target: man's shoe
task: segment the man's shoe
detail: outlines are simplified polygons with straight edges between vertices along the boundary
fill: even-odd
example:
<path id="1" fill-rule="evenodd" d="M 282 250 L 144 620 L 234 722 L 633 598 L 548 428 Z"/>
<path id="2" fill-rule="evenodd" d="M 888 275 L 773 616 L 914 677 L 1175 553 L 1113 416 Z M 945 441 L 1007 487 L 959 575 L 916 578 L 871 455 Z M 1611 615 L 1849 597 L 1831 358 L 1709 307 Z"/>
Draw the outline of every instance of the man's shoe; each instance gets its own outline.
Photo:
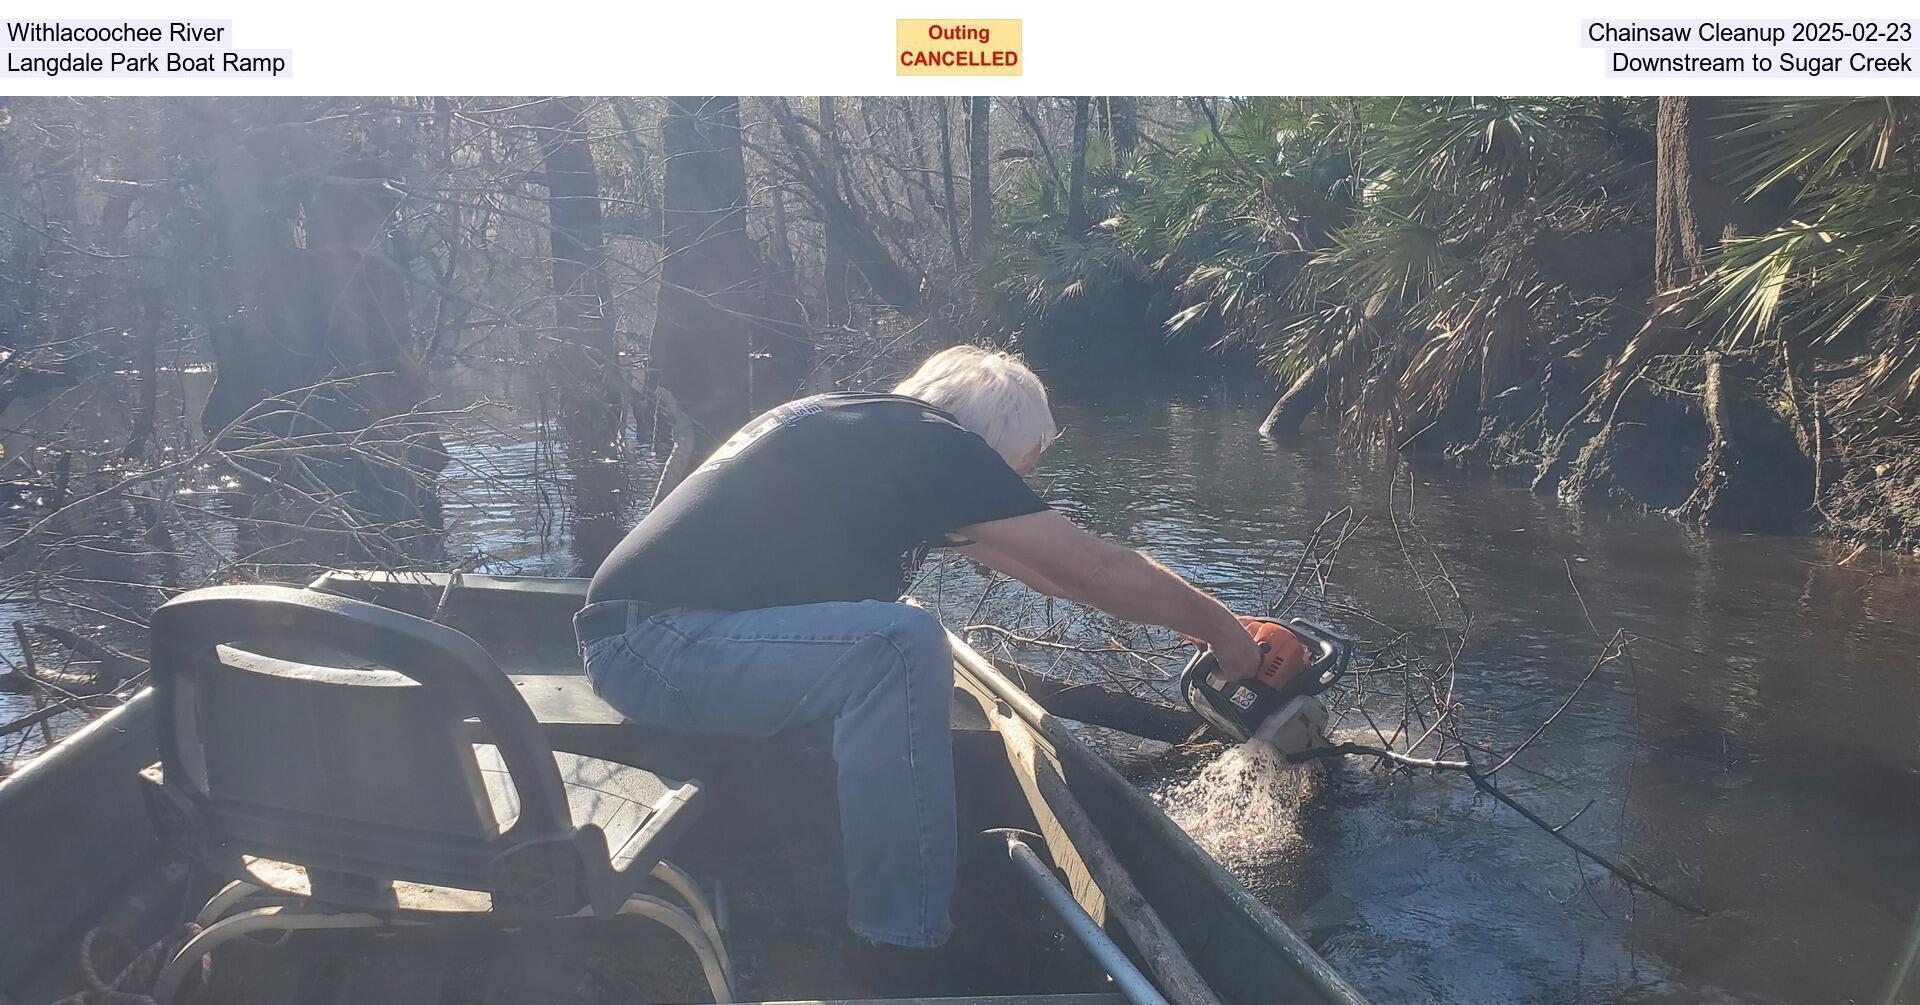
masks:
<path id="1" fill-rule="evenodd" d="M 971 981 L 964 967 L 958 965 L 955 956 L 947 946 L 936 948 L 915 948 L 873 943 L 851 934 L 846 940 L 845 955 L 849 975 L 874 996 L 880 998 L 929 998 L 963 996 Z"/>

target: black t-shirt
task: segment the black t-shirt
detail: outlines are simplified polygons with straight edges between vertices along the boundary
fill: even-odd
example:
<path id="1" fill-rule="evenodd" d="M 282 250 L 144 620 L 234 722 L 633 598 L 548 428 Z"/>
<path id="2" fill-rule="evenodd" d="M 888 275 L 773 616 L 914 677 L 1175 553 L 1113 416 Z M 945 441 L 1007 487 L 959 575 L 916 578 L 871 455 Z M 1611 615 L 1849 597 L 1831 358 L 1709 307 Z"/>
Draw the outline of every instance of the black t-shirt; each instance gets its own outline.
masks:
<path id="1" fill-rule="evenodd" d="M 927 548 L 945 544 L 945 535 L 963 526 L 1042 511 L 1049 508 L 983 439 L 959 426 L 950 414 L 913 397 L 843 392 L 818 395 L 780 405 L 748 423 L 641 520 L 601 565 L 588 590 L 588 602 L 629 599 L 697 607 L 739 610 L 830 601 L 895 600 Z"/>

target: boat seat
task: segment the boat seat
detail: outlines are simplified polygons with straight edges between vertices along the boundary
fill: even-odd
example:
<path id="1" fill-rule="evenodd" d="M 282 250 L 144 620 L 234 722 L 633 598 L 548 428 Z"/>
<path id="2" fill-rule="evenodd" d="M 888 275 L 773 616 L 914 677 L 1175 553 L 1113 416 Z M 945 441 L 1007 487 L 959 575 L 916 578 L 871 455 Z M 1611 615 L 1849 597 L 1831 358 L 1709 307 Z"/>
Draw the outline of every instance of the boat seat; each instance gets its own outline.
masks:
<path id="1" fill-rule="evenodd" d="M 182 593 L 154 613 L 151 643 L 161 761 L 142 775 L 161 834 L 230 883 L 200 913 L 201 931 L 162 969 L 154 994 L 167 1002 L 217 945 L 248 933 L 333 928 L 385 928 L 480 914 L 510 926 L 545 917 L 643 915 L 675 931 L 698 956 L 716 1002 L 733 1001 L 733 971 L 714 912 L 698 882 L 663 859 L 688 830 L 701 789 L 622 762 L 553 749 L 516 687 L 475 641 L 448 627 L 351 598 L 275 586 L 227 586 Z M 652 878 L 685 905 L 639 891 Z"/>
<path id="2" fill-rule="evenodd" d="M 685 797 L 682 785 L 629 765 L 555 750 L 553 756 L 566 795 L 571 823 L 576 828 L 597 827 L 605 837 L 611 863 L 616 871 L 624 871 L 649 849 L 649 826 L 657 815 Z M 476 756 L 493 813 L 503 828 L 511 825 L 520 813 L 518 798 L 508 768 L 495 745 L 475 745 Z"/>

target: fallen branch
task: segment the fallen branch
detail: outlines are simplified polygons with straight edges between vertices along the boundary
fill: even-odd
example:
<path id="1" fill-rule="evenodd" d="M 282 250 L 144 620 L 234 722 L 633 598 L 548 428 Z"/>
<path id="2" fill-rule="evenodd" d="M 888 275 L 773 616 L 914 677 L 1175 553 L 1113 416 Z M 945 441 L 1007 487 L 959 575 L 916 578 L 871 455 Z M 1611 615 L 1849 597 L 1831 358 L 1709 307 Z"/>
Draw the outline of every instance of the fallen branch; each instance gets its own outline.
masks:
<path id="1" fill-rule="evenodd" d="M 19 627 L 23 640 L 27 630 L 43 635 L 54 640 L 83 659 L 99 664 L 93 683 L 102 692 L 115 690 L 123 683 L 143 673 L 148 668 L 148 661 L 93 640 L 67 629 L 43 622 L 31 622 Z"/>
<path id="2" fill-rule="evenodd" d="M 1602 667 L 1618 658 L 1624 650 L 1625 636 L 1623 631 L 1617 629 L 1599 657 L 1554 712 L 1541 722 L 1531 734 L 1485 773 L 1489 777 L 1512 763 L 1515 758 L 1537 740 L 1570 705 L 1584 687 Z"/>
<path id="3" fill-rule="evenodd" d="M 0 725 L 0 736 L 10 735 L 30 729 L 67 712 L 76 711 L 95 711 L 116 706 L 120 702 L 111 695 L 88 695 L 62 699 Z"/>
<path id="4" fill-rule="evenodd" d="M 1023 635 L 993 624 L 982 623 L 966 625 L 961 632 L 962 636 L 977 631 L 982 631 L 995 634 L 1017 644 L 1096 655 L 1119 654 L 1136 656 L 1144 660 L 1169 660 L 1184 661 L 1178 653 L 1136 649 L 1120 645 L 1110 639 L 1106 646 L 1082 645 L 1047 640 L 1039 637 Z"/>
<path id="5" fill-rule="evenodd" d="M 1335 520 L 1345 518 L 1351 523 L 1352 506 L 1328 513 L 1310 535 L 1282 593 L 1267 607 L 1266 614 L 1267 618 L 1277 618 L 1284 615 L 1291 601 L 1300 578 L 1309 565 L 1318 565 L 1317 545 L 1324 532 Z M 1345 540 L 1344 533 L 1336 542 L 1335 551 Z"/>
<path id="6" fill-rule="evenodd" d="M 1468 759 L 1450 760 L 1414 757 L 1394 750 L 1348 742 L 1344 742 L 1290 756 L 1290 761 L 1327 760 L 1350 756 L 1367 756 L 1405 767 L 1463 773 L 1477 789 L 1505 805 L 1576 853 L 1594 862 L 1631 887 L 1643 890 L 1681 909 L 1698 916 L 1707 916 L 1709 912 L 1670 893 L 1631 867 L 1617 863 L 1566 835 L 1563 829 L 1586 812 L 1584 808 L 1566 823 L 1556 826 L 1503 792 Z"/>

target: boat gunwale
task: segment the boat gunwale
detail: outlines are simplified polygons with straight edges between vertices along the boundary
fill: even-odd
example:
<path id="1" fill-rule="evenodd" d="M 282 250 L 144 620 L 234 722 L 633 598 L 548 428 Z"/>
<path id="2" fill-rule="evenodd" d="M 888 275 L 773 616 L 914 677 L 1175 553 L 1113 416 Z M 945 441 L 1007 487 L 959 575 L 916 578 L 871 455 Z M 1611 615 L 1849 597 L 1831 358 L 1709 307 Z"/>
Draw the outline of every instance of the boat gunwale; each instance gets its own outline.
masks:
<path id="1" fill-rule="evenodd" d="M 1026 725 L 1036 742 L 1067 766 L 1070 774 L 1093 778 L 1156 831 L 1155 836 L 1218 889 L 1259 929 L 1265 940 L 1303 975 L 1326 1000 L 1344 1005 L 1368 1005 L 1367 999 L 1354 989 L 1334 968 L 1212 856 L 1199 847 L 1156 803 L 1068 730 L 1047 728 L 1047 723 L 1060 721 L 963 639 L 949 632 L 957 670 L 1002 702 Z"/>

